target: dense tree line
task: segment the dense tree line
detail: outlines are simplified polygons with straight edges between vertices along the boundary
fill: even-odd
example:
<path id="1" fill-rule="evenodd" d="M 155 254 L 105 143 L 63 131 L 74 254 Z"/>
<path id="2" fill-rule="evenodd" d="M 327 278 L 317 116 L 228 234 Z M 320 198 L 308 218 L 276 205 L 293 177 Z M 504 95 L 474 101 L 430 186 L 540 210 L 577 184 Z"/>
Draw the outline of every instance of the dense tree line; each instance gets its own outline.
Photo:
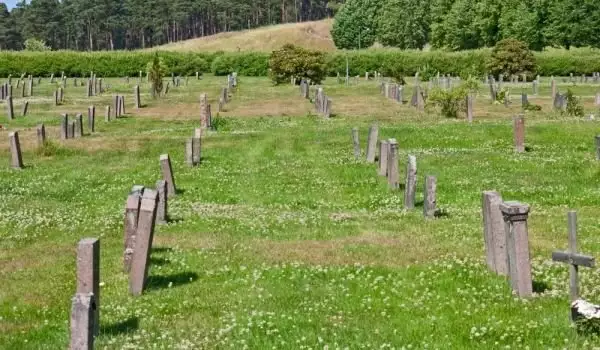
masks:
<path id="1" fill-rule="evenodd" d="M 274 24 L 315 20 L 322 19 L 332 15 L 339 6 L 336 1 L 320 0 L 32 0 L 28 2 L 22 1 L 9 13 L 5 4 L 0 2 L 0 49 L 21 49 L 25 40 L 32 38 L 45 41 L 52 49 L 102 50 L 145 48 L 166 43 L 215 34 L 221 32 L 245 29 Z"/>
<path id="2" fill-rule="evenodd" d="M 334 41 L 339 48 L 351 49 L 370 46 L 377 42 L 385 46 L 391 46 L 406 49 L 421 49 L 428 44 L 435 48 L 462 50 L 494 46 L 496 42 L 506 38 L 514 38 L 525 42 L 531 49 L 538 50 L 551 46 L 570 48 L 587 46 L 600 47 L 600 2 L 596 0 L 380 0 L 347 0 L 337 13 L 332 33 Z"/>

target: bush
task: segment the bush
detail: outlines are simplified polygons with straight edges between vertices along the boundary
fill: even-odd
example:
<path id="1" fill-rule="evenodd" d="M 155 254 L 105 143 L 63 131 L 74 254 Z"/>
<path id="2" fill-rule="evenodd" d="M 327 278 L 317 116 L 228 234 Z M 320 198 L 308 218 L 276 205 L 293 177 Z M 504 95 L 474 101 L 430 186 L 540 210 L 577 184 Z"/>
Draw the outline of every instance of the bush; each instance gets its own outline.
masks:
<path id="1" fill-rule="evenodd" d="M 51 157 L 59 154 L 61 150 L 61 146 L 56 143 L 52 141 L 48 140 L 46 140 L 42 145 L 35 150 L 36 155 L 44 157 Z"/>
<path id="2" fill-rule="evenodd" d="M 533 104 L 528 101 L 527 102 L 523 107 L 524 110 L 527 111 L 541 111 L 542 109 L 543 108 L 539 105 Z"/>
<path id="3" fill-rule="evenodd" d="M 488 61 L 488 71 L 495 76 L 502 74 L 506 76 L 525 74 L 532 76 L 535 74 L 535 58 L 533 54 L 529 49 L 526 43 L 513 39 L 506 39 L 499 41 L 493 49 L 489 60 Z"/>
<path id="4" fill-rule="evenodd" d="M 572 116 L 579 117 L 583 117 L 584 115 L 584 109 L 580 99 L 575 96 L 570 89 L 568 89 L 566 95 L 566 104 L 567 102 L 566 111 L 567 115 Z"/>
<path id="5" fill-rule="evenodd" d="M 466 99 L 469 93 L 469 88 L 464 84 L 459 85 L 461 86 L 452 89 L 446 90 L 439 88 L 432 89 L 428 97 L 428 102 L 439 108 L 442 115 L 448 118 L 457 118 L 460 113 L 466 113 Z"/>
<path id="6" fill-rule="evenodd" d="M 52 49 L 50 47 L 46 45 L 45 41 L 36 39 L 34 38 L 30 38 L 24 41 L 24 49 L 27 51 L 48 51 Z"/>
<path id="7" fill-rule="evenodd" d="M 270 71 L 270 76 L 274 83 L 277 84 L 288 82 L 293 78 L 299 80 L 303 78 L 310 79 L 311 82 L 318 84 L 325 78 L 326 69 L 325 68 L 325 57 L 324 53 L 316 51 L 312 51 L 292 45 L 288 44 L 281 49 L 273 52 L 270 57 L 269 63 Z"/>

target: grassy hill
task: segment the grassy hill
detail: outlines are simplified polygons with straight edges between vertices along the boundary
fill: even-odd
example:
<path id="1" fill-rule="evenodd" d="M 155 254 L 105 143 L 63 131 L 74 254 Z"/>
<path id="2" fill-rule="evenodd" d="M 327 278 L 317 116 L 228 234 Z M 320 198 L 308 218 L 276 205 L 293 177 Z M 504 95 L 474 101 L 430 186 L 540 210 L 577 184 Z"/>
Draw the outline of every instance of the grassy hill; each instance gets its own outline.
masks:
<path id="1" fill-rule="evenodd" d="M 325 51 L 333 51 L 335 48 L 330 32 L 333 20 L 324 20 L 320 21 L 297 23 L 283 24 L 236 32 L 229 32 L 160 46 L 157 48 L 162 50 L 183 51 L 265 51 L 269 52 L 279 48 L 287 43 L 293 43 L 303 47 Z"/>

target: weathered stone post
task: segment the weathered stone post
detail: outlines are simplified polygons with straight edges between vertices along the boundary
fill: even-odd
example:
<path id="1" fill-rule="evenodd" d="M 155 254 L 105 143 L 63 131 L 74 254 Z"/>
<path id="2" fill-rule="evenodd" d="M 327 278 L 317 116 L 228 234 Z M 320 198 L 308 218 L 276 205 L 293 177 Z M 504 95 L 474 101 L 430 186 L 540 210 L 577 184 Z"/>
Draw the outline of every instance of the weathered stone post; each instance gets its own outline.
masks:
<path id="1" fill-rule="evenodd" d="M 467 119 L 469 123 L 472 123 L 473 119 L 474 112 L 473 109 L 474 99 L 473 95 L 469 93 L 466 98 L 467 99 L 466 103 L 467 107 Z"/>
<path id="2" fill-rule="evenodd" d="M 120 96 L 119 97 L 119 108 L 120 106 L 119 116 L 125 115 L 126 113 L 125 101 L 125 97 L 122 95 Z"/>
<path id="3" fill-rule="evenodd" d="M 417 180 L 417 164 L 415 156 L 409 155 L 407 165 L 405 186 L 404 201 L 404 205 L 406 209 L 414 209 L 415 205 L 416 190 Z"/>
<path id="4" fill-rule="evenodd" d="M 77 250 L 77 293 L 84 294 L 92 293 L 94 296 L 96 306 L 94 312 L 94 335 L 99 335 L 99 322 L 100 296 L 99 292 L 100 274 L 100 241 L 95 238 L 85 238 L 79 242 Z"/>
<path id="5" fill-rule="evenodd" d="M 186 138 L 185 149 L 185 161 L 188 166 L 193 167 L 194 164 L 193 159 L 193 138 L 188 138 L 187 140 Z"/>
<path id="6" fill-rule="evenodd" d="M 13 120 L 14 118 L 14 109 L 12 96 L 8 95 L 6 99 L 7 107 L 7 114 L 8 120 Z"/>
<path id="7" fill-rule="evenodd" d="M 596 135 L 598 136 L 595 136 L 596 148 L 596 160 L 600 161 L 600 135 Z"/>
<path id="8" fill-rule="evenodd" d="M 148 272 L 156 217 L 158 193 L 154 190 L 146 189 L 142 197 L 140 208 L 135 240 L 135 247 L 133 255 L 129 280 L 130 292 L 135 296 L 139 295 L 143 292 Z"/>
<path id="9" fill-rule="evenodd" d="M 224 103 L 228 103 L 228 89 L 224 87 L 223 87 L 221 91 L 221 99 L 222 99 Z"/>
<path id="10" fill-rule="evenodd" d="M 530 297 L 533 291 L 528 236 L 527 222 L 529 211 L 529 205 L 518 202 L 504 202 L 500 204 L 500 209 L 503 215 L 507 240 L 508 262 L 510 280 L 513 290 L 519 297 L 524 298 Z"/>
<path id="11" fill-rule="evenodd" d="M 392 138 L 387 141 L 389 146 L 387 158 L 388 162 L 387 167 L 387 171 L 388 185 L 390 189 L 395 190 L 399 189 L 399 180 L 398 157 L 398 147 L 397 140 Z"/>
<path id="12" fill-rule="evenodd" d="M 358 128 L 354 127 L 352 130 L 352 135 L 354 151 L 354 155 L 356 160 L 358 160 L 360 157 L 361 153 L 359 137 L 359 132 Z"/>
<path id="13" fill-rule="evenodd" d="M 368 163 L 373 163 L 375 162 L 376 150 L 378 138 L 378 126 L 376 125 L 372 125 L 369 130 L 367 145 L 366 158 Z"/>
<path id="14" fill-rule="evenodd" d="M 113 98 L 113 105 L 114 113 L 114 117 L 117 118 L 120 116 L 120 100 L 118 95 L 115 95 Z"/>
<path id="15" fill-rule="evenodd" d="M 508 258 L 506 246 L 506 235 L 502 213 L 500 210 L 500 206 L 502 199 L 499 193 L 494 191 L 484 191 L 482 195 L 482 211 L 483 217 L 484 239 L 486 254 L 486 261 L 490 270 L 495 272 L 500 275 L 508 275 Z"/>
<path id="16" fill-rule="evenodd" d="M 168 193 L 167 184 L 164 180 L 158 180 L 156 183 L 156 190 L 158 194 L 157 212 L 156 217 L 156 224 L 163 224 L 167 222 L 167 215 L 168 201 L 167 197 Z"/>
<path id="17" fill-rule="evenodd" d="M 514 138 L 515 152 L 520 153 L 525 152 L 525 121 L 523 115 L 513 117 L 513 128 Z"/>
<path id="18" fill-rule="evenodd" d="M 426 176 L 425 182 L 424 193 L 424 203 L 423 212 L 425 218 L 431 218 L 435 217 L 436 213 L 436 207 L 437 201 L 436 196 L 437 184 L 437 180 L 435 176 Z"/>
<path id="19" fill-rule="evenodd" d="M 72 304 L 70 324 L 70 343 L 69 350 L 94 350 L 94 332 L 96 325 L 94 324 L 96 304 L 94 295 L 90 293 L 77 293 L 72 300 Z"/>
<path id="20" fill-rule="evenodd" d="M 23 169 L 23 164 L 20 143 L 18 133 L 17 131 L 9 133 L 9 139 L 11 158 L 11 167 L 14 169 Z"/>
<path id="21" fill-rule="evenodd" d="M 94 133 L 95 131 L 95 106 L 93 105 L 88 107 L 88 128 L 90 131 L 90 133 Z"/>
<path id="22" fill-rule="evenodd" d="M 74 138 L 75 132 L 75 122 L 70 122 L 67 129 L 67 134 L 69 139 L 70 139 Z"/>
<path id="23" fill-rule="evenodd" d="M 33 90 L 33 79 L 29 79 L 28 82 L 28 96 L 32 96 L 34 95 Z"/>
<path id="24" fill-rule="evenodd" d="M 22 106 L 22 116 L 26 116 L 28 111 L 29 101 L 24 101 L 23 105 Z"/>
<path id="25" fill-rule="evenodd" d="M 69 139 L 68 138 L 69 131 L 68 133 L 69 125 L 68 116 L 65 112 L 65 114 L 62 114 L 61 121 L 61 128 L 60 132 L 61 138 L 63 140 Z"/>
<path id="26" fill-rule="evenodd" d="M 199 165 L 201 161 L 201 139 L 202 129 L 200 128 L 196 128 L 194 133 L 193 142 L 193 164 L 195 165 Z"/>
<path id="27" fill-rule="evenodd" d="M 136 85 L 134 88 L 134 100 L 136 110 L 141 108 L 140 89 L 139 85 Z"/>
<path id="28" fill-rule="evenodd" d="M 45 127 L 43 123 L 38 125 L 36 130 L 37 138 L 37 147 L 41 147 L 45 144 L 46 140 L 46 138 Z"/>
<path id="29" fill-rule="evenodd" d="M 83 136 L 83 127 L 82 114 L 78 112 L 75 118 L 75 123 L 74 136 L 75 138 L 79 138 Z"/>
<path id="30" fill-rule="evenodd" d="M 164 154 L 160 156 L 160 162 L 163 180 L 167 182 L 168 191 L 167 192 L 168 198 L 176 196 L 176 187 L 173 173 L 169 155 L 168 154 Z"/>
<path id="31" fill-rule="evenodd" d="M 144 187 L 141 187 L 137 190 L 131 192 L 127 198 L 125 209 L 124 222 L 124 249 L 123 264 L 124 272 L 129 273 L 131 266 L 131 262 L 135 245 L 136 231 L 138 222 L 139 210 L 142 196 L 144 191 Z"/>
<path id="32" fill-rule="evenodd" d="M 209 115 L 209 109 L 208 98 L 206 93 L 204 93 L 200 95 L 200 116 L 201 128 L 205 129 L 209 127 L 208 121 Z"/>
<path id="33" fill-rule="evenodd" d="M 106 105 L 105 112 L 105 120 L 106 122 L 110 122 L 111 120 L 111 107 L 109 104 L 107 107 Z"/>
<path id="34" fill-rule="evenodd" d="M 379 160 L 378 175 L 383 176 L 387 176 L 388 158 L 389 144 L 388 140 L 382 140 L 379 144 Z"/>

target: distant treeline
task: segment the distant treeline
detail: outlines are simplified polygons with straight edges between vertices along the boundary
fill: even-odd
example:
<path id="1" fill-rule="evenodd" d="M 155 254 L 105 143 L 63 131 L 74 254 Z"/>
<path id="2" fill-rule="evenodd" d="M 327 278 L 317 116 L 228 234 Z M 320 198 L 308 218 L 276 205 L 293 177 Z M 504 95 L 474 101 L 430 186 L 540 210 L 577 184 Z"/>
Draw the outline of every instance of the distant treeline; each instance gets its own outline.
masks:
<path id="1" fill-rule="evenodd" d="M 482 76 L 487 73 L 486 64 L 491 52 L 490 48 L 455 52 L 405 50 L 386 50 L 340 51 L 326 54 L 326 68 L 329 76 L 345 75 L 347 58 L 351 75 L 362 75 L 366 72 L 402 72 L 407 76 L 423 70 L 465 77 L 472 76 Z M 146 66 L 152 59 L 154 53 L 143 51 L 131 52 L 125 51 L 103 52 L 50 51 L 42 52 L 6 52 L 0 52 L 0 76 L 19 76 L 23 73 L 39 76 L 48 76 L 64 72 L 67 76 L 76 77 L 88 76 L 92 71 L 100 77 L 135 77 L 141 71 L 145 72 Z M 159 52 L 160 56 L 170 71 L 178 76 L 195 75 L 195 72 L 209 72 L 219 75 L 225 75 L 234 71 L 245 76 L 267 76 L 269 71 L 269 53 L 197 53 Z M 570 50 L 553 50 L 535 53 L 537 69 L 534 73 L 544 76 L 567 76 L 572 73 L 576 75 L 591 75 L 595 72 L 600 72 L 600 50 L 588 49 L 574 49 Z"/>
<path id="2" fill-rule="evenodd" d="M 309 21 L 322 19 L 332 15 L 337 7 L 335 1 L 319 0 L 66 0 L 32 0 L 27 2 L 21 1 L 16 8 L 9 12 L 5 4 L 0 1 L 0 50 L 20 50 L 27 39 L 36 39 L 45 41 L 52 49 L 93 50 L 133 49 L 150 47 L 166 43 L 215 34 L 220 32 L 239 30 L 274 24 Z"/>
<path id="3" fill-rule="evenodd" d="M 370 46 L 377 41 L 385 46 L 396 47 L 403 49 L 421 49 L 428 44 L 435 48 L 458 50 L 474 49 L 493 46 L 499 41 L 506 38 L 513 38 L 525 42 L 532 50 L 540 50 L 546 47 L 600 47 L 600 2 L 596 0 L 347 0 L 336 15 L 332 36 L 338 48 L 351 49 Z"/>

